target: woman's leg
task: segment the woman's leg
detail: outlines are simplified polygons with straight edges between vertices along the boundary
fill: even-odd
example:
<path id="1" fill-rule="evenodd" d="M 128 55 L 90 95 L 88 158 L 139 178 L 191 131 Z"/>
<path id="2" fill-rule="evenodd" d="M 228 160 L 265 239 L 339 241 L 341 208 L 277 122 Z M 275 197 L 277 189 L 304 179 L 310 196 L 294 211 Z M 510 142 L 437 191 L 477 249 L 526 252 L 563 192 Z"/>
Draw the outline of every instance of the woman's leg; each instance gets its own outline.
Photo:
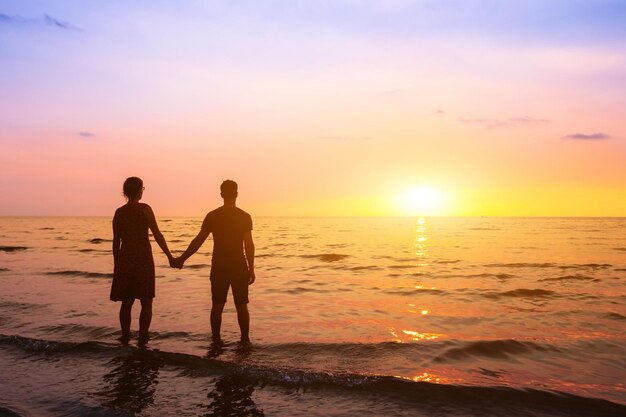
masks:
<path id="1" fill-rule="evenodd" d="M 129 299 L 122 302 L 119 313 L 119 319 L 122 333 L 122 337 L 127 338 L 130 336 L 131 316 L 131 312 L 134 301 L 134 299 Z"/>
<path id="2" fill-rule="evenodd" d="M 147 337 L 149 330 L 152 318 L 152 308 L 153 298 L 147 298 L 145 299 L 141 299 L 141 304 L 142 308 L 141 309 L 139 327 L 140 337 Z"/>

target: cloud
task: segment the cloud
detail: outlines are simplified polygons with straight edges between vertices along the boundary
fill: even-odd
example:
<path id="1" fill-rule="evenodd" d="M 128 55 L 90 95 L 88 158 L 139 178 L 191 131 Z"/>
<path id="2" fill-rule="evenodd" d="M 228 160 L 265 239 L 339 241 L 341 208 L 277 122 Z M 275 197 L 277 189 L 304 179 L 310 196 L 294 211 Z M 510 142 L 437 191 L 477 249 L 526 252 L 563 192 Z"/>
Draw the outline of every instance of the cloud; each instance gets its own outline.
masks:
<path id="1" fill-rule="evenodd" d="M 0 23 L 13 24 L 36 25 L 45 25 L 54 27 L 60 29 L 64 29 L 68 30 L 72 29 L 76 29 L 76 27 L 67 22 L 62 21 L 47 14 L 43 14 L 41 18 L 25 18 L 17 15 L 11 16 L 0 12 Z"/>
<path id="2" fill-rule="evenodd" d="M 71 29 L 74 27 L 73 26 L 66 22 L 61 21 L 55 18 L 54 18 L 47 14 L 44 14 L 44 20 L 45 24 L 63 29 Z"/>
<path id="3" fill-rule="evenodd" d="M 9 23 L 20 22 L 24 20 L 24 19 L 18 17 L 14 17 L 1 13 L 0 14 L 0 22 L 5 23 Z"/>
<path id="4" fill-rule="evenodd" d="M 81 132 L 77 132 L 77 136 L 84 138 L 92 138 L 96 137 L 96 134 L 92 132 L 86 131 L 79 131 Z"/>
<path id="5" fill-rule="evenodd" d="M 436 109 L 434 112 L 437 114 L 441 115 L 446 114 L 446 111 L 441 109 Z"/>
<path id="6" fill-rule="evenodd" d="M 321 136 L 317 137 L 318 140 L 329 141 L 367 141 L 373 139 L 369 136 L 354 136 L 334 135 L 330 135 L 326 136 Z"/>
<path id="7" fill-rule="evenodd" d="M 487 128 L 496 128 L 510 126 L 516 126 L 529 125 L 540 124 L 548 122 L 549 120 L 541 118 L 536 118 L 525 116 L 523 117 L 514 117 L 506 119 L 482 118 L 460 118 L 461 122 L 469 124 L 476 124 L 481 125 Z"/>
<path id="8" fill-rule="evenodd" d="M 563 137 L 563 139 L 580 140 L 603 140 L 608 139 L 611 137 L 607 134 L 598 132 L 596 133 L 589 134 L 577 133 L 568 135 Z"/>
<path id="9" fill-rule="evenodd" d="M 536 124 L 545 123 L 549 121 L 546 119 L 538 118 L 534 118 L 526 116 L 524 117 L 518 117 L 509 119 L 510 123 L 523 124 Z"/>

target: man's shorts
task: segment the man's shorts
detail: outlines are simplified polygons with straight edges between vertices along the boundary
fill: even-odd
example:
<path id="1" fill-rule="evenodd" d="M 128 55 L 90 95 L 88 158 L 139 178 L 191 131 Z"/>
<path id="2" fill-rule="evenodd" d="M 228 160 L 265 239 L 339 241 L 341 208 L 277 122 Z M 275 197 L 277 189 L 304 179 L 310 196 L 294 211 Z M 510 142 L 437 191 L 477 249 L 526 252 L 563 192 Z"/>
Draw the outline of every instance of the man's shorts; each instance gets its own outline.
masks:
<path id="1" fill-rule="evenodd" d="M 214 304 L 225 304 L 227 300 L 228 288 L 232 287 L 233 298 L 235 304 L 246 304 L 249 302 L 248 295 L 248 286 L 249 274 L 247 264 L 245 259 L 239 260 L 217 260 L 213 259 L 210 276 L 211 286 L 212 300 Z"/>

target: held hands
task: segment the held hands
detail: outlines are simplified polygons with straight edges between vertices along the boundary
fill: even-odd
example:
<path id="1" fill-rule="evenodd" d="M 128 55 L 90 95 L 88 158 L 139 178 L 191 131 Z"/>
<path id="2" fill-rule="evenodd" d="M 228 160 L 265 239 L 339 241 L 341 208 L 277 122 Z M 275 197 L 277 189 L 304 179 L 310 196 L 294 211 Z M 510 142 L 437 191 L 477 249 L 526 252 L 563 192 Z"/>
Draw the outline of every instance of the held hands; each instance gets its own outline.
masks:
<path id="1" fill-rule="evenodd" d="M 184 259 L 183 261 L 180 257 L 178 258 L 171 257 L 169 260 L 170 267 L 175 268 L 182 269 L 184 264 Z"/>

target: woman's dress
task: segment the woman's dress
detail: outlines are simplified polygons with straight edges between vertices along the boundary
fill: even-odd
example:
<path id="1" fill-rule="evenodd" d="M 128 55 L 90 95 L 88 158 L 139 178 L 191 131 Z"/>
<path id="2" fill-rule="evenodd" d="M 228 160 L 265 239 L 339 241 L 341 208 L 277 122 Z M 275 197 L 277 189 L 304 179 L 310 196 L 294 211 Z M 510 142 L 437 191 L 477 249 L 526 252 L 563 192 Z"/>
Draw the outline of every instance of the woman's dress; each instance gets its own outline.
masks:
<path id="1" fill-rule="evenodd" d="M 117 209 L 113 219 L 114 233 L 121 237 L 121 247 L 114 268 L 114 277 L 112 282 L 110 299 L 114 301 L 120 301 L 136 299 L 145 299 L 155 297 L 155 267 L 148 232 L 149 228 L 146 213 L 146 204 L 140 203 L 129 203 Z"/>

